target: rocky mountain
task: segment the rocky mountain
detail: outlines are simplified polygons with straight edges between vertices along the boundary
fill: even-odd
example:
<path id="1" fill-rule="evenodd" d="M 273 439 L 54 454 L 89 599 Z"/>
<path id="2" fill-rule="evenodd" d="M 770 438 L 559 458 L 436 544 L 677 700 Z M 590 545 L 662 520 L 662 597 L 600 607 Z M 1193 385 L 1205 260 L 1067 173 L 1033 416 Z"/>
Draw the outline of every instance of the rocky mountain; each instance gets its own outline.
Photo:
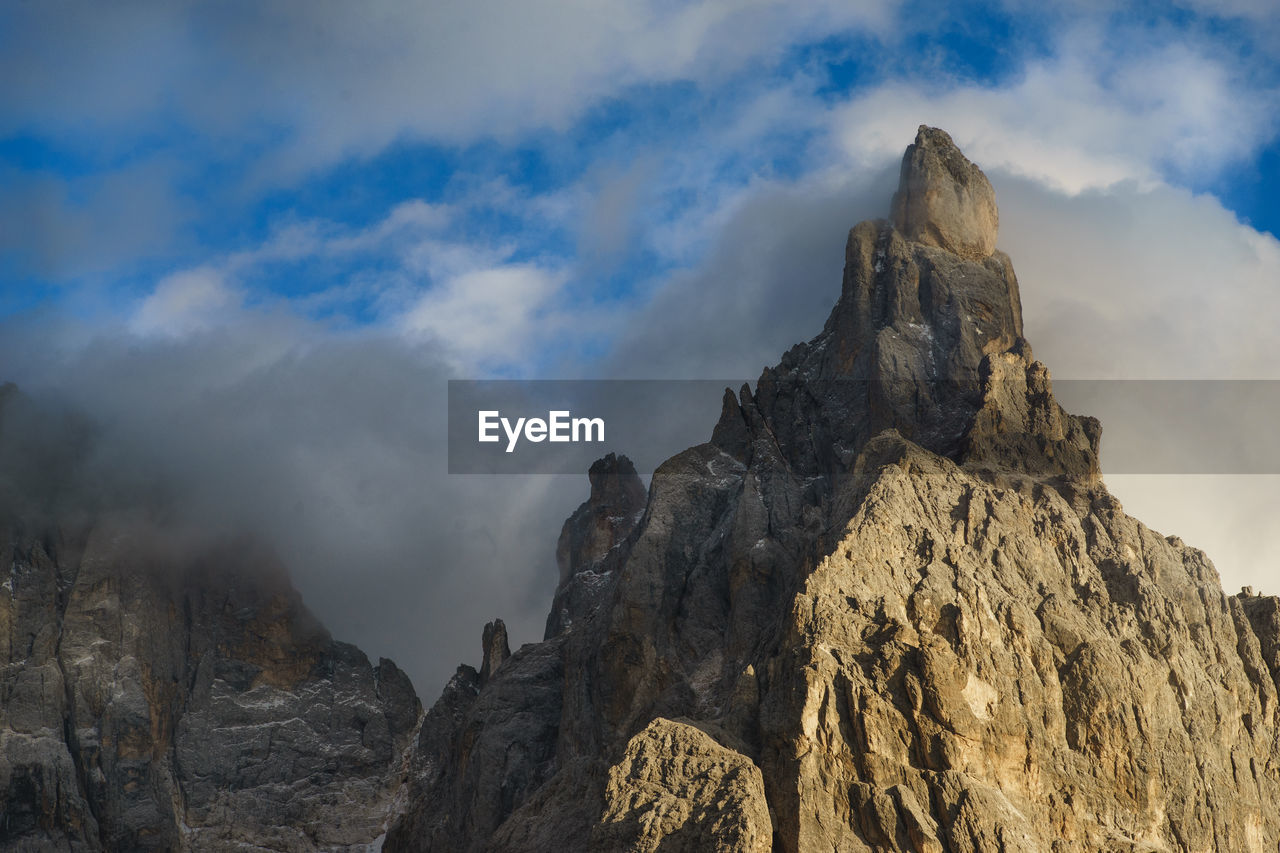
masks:
<path id="1" fill-rule="evenodd" d="M 422 711 L 408 678 L 387 659 L 374 666 L 356 647 L 334 641 L 303 605 L 278 560 L 254 541 L 217 539 L 178 531 L 144 511 L 106 512 L 67 502 L 59 487 L 73 475 L 75 448 L 92 440 L 86 430 L 35 410 L 11 385 L 0 390 L 0 762 L 0 849 L 27 851 L 294 851 L 375 849 L 403 775 L 404 754 Z"/>
<path id="2" fill-rule="evenodd" d="M 411 756 L 407 800 L 387 835 L 385 850 L 418 851 L 1275 851 L 1280 843 L 1280 602 L 1270 596 L 1226 596 L 1206 555 L 1129 517 L 1100 480 L 1098 422 L 1066 413 L 1054 399 L 1050 375 L 1023 336 L 1019 287 L 1009 258 L 995 249 L 998 215 L 991 184 L 942 131 L 923 127 L 905 155 L 890 220 L 860 223 L 849 232 L 841 294 L 821 334 L 789 351 L 751 387 L 727 393 L 710 441 L 671 457 L 655 473 L 647 493 L 629 462 L 609 457 L 591 468 L 591 497 L 566 522 L 558 549 L 562 574 L 544 641 L 508 653 L 504 630 L 488 626 L 481 672 L 463 665 L 426 716 Z"/>

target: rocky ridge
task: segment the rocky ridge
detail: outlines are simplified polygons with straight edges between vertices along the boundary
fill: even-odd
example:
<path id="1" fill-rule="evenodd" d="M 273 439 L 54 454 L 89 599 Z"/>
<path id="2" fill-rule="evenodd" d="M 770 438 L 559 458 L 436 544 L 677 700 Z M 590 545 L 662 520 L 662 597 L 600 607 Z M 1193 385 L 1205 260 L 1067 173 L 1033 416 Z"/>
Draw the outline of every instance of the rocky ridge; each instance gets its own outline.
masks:
<path id="1" fill-rule="evenodd" d="M 710 441 L 676 455 L 658 468 L 636 521 L 602 526 L 599 519 L 624 519 L 643 486 L 619 459 L 601 461 L 624 485 L 593 495 L 567 522 L 561 537 L 562 575 L 544 642 L 519 649 L 484 677 L 463 666 L 426 717 L 411 760 L 407 807 L 388 832 L 385 850 L 940 851 L 1268 851 L 1280 844 L 1280 600 L 1263 596 L 1226 596 L 1206 555 L 1125 515 L 1099 475 L 1100 425 L 1062 410 L 1053 397 L 1050 375 L 1023 336 L 1019 287 L 1009 258 L 995 248 L 998 216 L 990 183 L 941 130 L 922 128 L 906 154 L 890 220 L 860 223 L 849 232 L 841 295 L 820 335 L 793 348 L 751 388 L 728 392 Z"/>

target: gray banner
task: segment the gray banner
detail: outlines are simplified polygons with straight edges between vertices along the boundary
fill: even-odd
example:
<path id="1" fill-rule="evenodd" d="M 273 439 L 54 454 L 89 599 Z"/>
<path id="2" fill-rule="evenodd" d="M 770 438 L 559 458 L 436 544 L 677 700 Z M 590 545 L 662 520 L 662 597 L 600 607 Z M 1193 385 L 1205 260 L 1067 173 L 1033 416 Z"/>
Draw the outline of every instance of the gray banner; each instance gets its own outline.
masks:
<path id="1" fill-rule="evenodd" d="M 611 451 L 628 455 L 642 474 L 647 474 L 676 452 L 708 440 L 721 408 L 724 388 L 740 389 L 743 381 L 715 380 L 451 380 L 448 385 L 448 457 L 450 474 L 581 474 L 599 457 Z M 1280 454 L 1274 437 L 1280 420 L 1280 380 L 1059 380 L 1054 382 L 1054 394 L 1067 412 L 1097 417 L 1103 424 L 1102 459 L 1104 474 L 1280 474 Z M 808 389 L 819 398 L 825 389 Z M 860 380 L 822 380 L 856 383 Z"/>

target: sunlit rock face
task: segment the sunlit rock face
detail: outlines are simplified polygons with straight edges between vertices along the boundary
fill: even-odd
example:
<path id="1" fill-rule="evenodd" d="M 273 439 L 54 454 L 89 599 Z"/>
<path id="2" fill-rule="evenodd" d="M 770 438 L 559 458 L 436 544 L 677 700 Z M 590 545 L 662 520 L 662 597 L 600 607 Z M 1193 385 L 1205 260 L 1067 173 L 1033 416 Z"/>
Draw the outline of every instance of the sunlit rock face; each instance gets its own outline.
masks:
<path id="1" fill-rule="evenodd" d="M 940 130 L 923 128 L 906 155 L 891 218 L 851 229 L 840 296 L 822 333 L 789 351 L 750 388 L 727 392 L 710 441 L 671 457 L 655 474 L 635 526 L 608 530 L 588 561 L 569 561 L 546 642 L 519 649 L 483 682 L 464 666 L 426 718 L 410 766 L 408 807 L 388 833 L 387 850 L 1158 851 L 1274 851 L 1280 841 L 1277 667 L 1280 621 L 1276 598 L 1225 596 L 1205 555 L 1128 517 L 1098 476 L 1099 424 L 1065 412 L 1054 400 L 1050 374 L 1023 337 L 1018 285 L 1010 260 L 995 249 L 997 213 L 989 183 Z M 589 500 L 565 529 L 597 531 Z"/>
<path id="2" fill-rule="evenodd" d="M 961 153 L 947 133 L 939 129 L 921 126 L 914 143 L 908 147 L 902 163 L 899 189 L 892 200 L 892 220 L 894 227 L 910 241 L 939 247 L 968 259 L 980 259 L 991 255 L 995 247 L 998 230 L 998 212 L 993 188 L 984 174 Z"/>

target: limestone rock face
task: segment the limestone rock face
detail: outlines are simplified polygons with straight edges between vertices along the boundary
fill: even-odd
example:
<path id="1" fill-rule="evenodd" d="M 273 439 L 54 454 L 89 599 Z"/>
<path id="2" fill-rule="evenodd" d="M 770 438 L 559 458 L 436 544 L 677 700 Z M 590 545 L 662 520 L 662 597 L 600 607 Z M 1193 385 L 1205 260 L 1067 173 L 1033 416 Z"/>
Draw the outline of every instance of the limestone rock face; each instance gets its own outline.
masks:
<path id="1" fill-rule="evenodd" d="M 787 851 L 1276 851 L 1280 837 L 1280 600 L 1265 596 L 1226 596 L 1206 555 L 1125 515 L 1099 476 L 1100 425 L 1057 405 L 1049 373 L 1023 337 L 1019 286 L 1008 257 L 994 250 L 995 210 L 986 181 L 940 132 L 924 129 L 907 155 L 893 222 L 863 222 L 850 231 L 840 297 L 820 335 L 791 349 L 751 387 L 727 391 L 710 441 L 671 457 L 656 472 L 635 526 L 558 589 L 546 642 L 521 648 L 481 687 L 450 687 L 424 723 L 415 754 L 406 810 L 388 834 L 386 849 L 516 851 L 738 849 Z M 502 762 L 506 777 L 478 770 Z"/>
<path id="2" fill-rule="evenodd" d="M 966 258 L 979 259 L 991 255 L 995 247 L 998 228 L 998 211 L 993 190 L 986 176 L 960 152 L 947 133 L 939 129 L 921 126 L 914 143 L 908 147 L 902 162 L 900 188 L 893 200 L 892 218 L 894 226 L 909 240 L 939 247 Z"/>
<path id="3" fill-rule="evenodd" d="M 51 521 L 46 506 L 31 507 L 32 490 L 24 488 L 21 508 L 10 493 L 0 503 L 0 848 L 26 851 L 219 850 L 363 850 L 382 833 L 390 804 L 403 776 L 404 753 L 422 711 L 408 678 L 387 659 L 374 666 L 358 648 L 334 641 L 302 604 L 278 561 L 251 541 L 192 543 L 138 517 L 62 515 Z M 6 437 L 0 410 L 0 446 Z"/>
<path id="4" fill-rule="evenodd" d="M 1277 795 L 1275 682 L 1259 652 L 1261 639 L 1238 601 L 1223 596 L 1205 555 L 1142 527 L 1100 488 L 1075 507 L 1053 487 L 994 485 L 893 436 L 885 436 L 873 451 L 894 462 L 880 469 L 837 547 L 815 567 L 795 601 L 762 715 L 765 768 L 783 850 L 823 849 L 1271 850 L 1280 838 L 1280 822 L 1268 812 Z"/>
<path id="5" fill-rule="evenodd" d="M 771 828 L 760 769 L 746 756 L 721 744 L 694 725 L 658 718 L 629 741 L 622 759 L 609 770 L 604 812 L 594 834 L 592 849 L 603 851 L 630 850 L 651 853 L 751 853 L 770 850 Z"/>

